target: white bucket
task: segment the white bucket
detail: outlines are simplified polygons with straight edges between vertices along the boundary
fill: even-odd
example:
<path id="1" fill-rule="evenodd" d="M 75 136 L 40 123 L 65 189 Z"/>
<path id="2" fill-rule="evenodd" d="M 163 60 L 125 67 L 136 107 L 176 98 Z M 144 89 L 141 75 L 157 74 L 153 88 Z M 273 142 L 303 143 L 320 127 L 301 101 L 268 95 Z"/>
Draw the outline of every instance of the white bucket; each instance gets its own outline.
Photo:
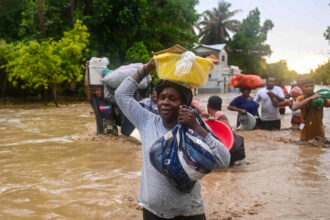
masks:
<path id="1" fill-rule="evenodd" d="M 109 62 L 108 58 L 99 58 L 93 57 L 89 62 L 89 77 L 90 85 L 103 85 L 102 81 L 101 80 L 103 77 L 102 70 L 108 67 Z"/>

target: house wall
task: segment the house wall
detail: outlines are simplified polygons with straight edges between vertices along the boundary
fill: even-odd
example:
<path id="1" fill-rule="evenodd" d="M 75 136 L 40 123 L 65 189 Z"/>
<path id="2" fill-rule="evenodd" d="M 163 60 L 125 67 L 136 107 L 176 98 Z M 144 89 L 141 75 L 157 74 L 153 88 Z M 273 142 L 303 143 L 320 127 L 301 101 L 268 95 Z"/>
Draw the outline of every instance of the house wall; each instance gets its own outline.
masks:
<path id="1" fill-rule="evenodd" d="M 198 56 L 205 57 L 210 55 L 213 54 L 218 57 L 219 55 L 217 50 L 213 50 L 208 48 L 200 47 L 199 47 L 195 49 L 195 51 Z"/>
<path id="2" fill-rule="evenodd" d="M 228 65 L 228 55 L 226 51 L 225 50 L 221 50 L 219 53 L 218 57 L 219 61 L 219 63 L 222 67 L 223 66 L 227 67 Z"/>
<path id="3" fill-rule="evenodd" d="M 215 69 L 211 72 L 210 72 L 208 81 L 203 87 L 198 89 L 199 94 L 200 93 L 215 93 L 228 92 L 230 89 L 228 84 L 231 77 L 233 76 L 232 73 L 231 67 L 228 66 L 228 53 L 224 49 L 220 51 L 207 48 L 203 47 L 198 47 L 195 51 L 198 56 L 200 56 L 205 57 L 210 55 L 213 54 L 219 59 L 219 64 L 215 64 Z"/>

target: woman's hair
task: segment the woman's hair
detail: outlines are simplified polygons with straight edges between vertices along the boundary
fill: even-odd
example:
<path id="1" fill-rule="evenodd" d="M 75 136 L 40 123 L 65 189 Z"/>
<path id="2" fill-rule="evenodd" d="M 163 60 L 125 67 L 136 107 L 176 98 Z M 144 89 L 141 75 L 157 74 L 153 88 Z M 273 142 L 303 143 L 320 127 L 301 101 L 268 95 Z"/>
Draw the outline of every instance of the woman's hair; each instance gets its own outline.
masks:
<path id="1" fill-rule="evenodd" d="M 188 107 L 191 103 L 193 96 L 192 92 L 191 90 L 187 88 L 170 81 L 161 79 L 159 80 L 158 80 L 155 86 L 155 89 L 157 94 L 157 98 L 159 98 L 160 93 L 166 88 L 171 87 L 173 88 L 180 94 L 182 105 L 187 105 Z"/>
<path id="2" fill-rule="evenodd" d="M 306 85 L 307 84 L 314 84 L 314 80 L 309 78 L 306 78 L 301 81 L 299 86 L 302 87 Z"/>
<path id="3" fill-rule="evenodd" d="M 246 88 L 239 88 L 239 91 L 242 92 L 245 90 L 247 90 L 251 91 L 251 88 L 244 87 Z"/>
<path id="4" fill-rule="evenodd" d="M 222 99 L 218 96 L 211 96 L 208 100 L 208 107 L 213 109 L 221 111 L 222 105 Z"/>

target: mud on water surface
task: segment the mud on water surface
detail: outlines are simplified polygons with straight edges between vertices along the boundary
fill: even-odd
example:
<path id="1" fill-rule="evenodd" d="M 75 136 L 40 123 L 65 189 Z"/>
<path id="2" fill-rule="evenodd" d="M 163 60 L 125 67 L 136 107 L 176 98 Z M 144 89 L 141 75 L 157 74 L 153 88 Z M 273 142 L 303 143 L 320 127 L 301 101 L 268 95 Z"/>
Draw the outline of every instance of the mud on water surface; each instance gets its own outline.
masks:
<path id="1" fill-rule="evenodd" d="M 134 219 L 142 219 L 142 213 L 137 201 L 139 189 L 141 162 L 141 145 L 131 138 L 119 136 L 95 136 L 95 120 L 90 106 L 86 103 L 62 106 L 58 108 L 29 105 L 0 108 L 0 197 L 0 219 Z M 289 129 L 291 115 L 288 109 L 282 120 L 282 131 L 238 131 L 244 138 L 247 158 L 234 166 L 208 175 L 201 181 L 207 219 L 211 220 L 228 219 L 328 219 L 330 215 L 330 148 L 328 143 L 321 144 L 314 142 L 303 144 L 299 142 L 299 131 Z M 236 122 L 236 113 L 226 110 L 228 103 L 239 94 L 235 93 L 219 94 L 223 99 L 223 109 L 233 127 Z M 330 108 L 324 110 L 325 135 L 330 139 Z M 196 97 L 204 107 L 210 94 Z"/>

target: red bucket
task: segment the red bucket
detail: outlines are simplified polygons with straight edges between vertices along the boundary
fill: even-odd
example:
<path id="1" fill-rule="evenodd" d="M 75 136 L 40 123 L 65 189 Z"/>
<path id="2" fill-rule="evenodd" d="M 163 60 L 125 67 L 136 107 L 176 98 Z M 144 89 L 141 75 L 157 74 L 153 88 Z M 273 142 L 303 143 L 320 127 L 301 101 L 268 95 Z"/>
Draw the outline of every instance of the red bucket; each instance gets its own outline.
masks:
<path id="1" fill-rule="evenodd" d="M 211 122 L 205 119 L 206 125 L 207 123 L 213 132 L 221 141 L 227 148 L 229 151 L 232 147 L 234 142 L 234 136 L 232 131 L 230 127 L 226 124 L 220 121 L 216 120 Z"/>

